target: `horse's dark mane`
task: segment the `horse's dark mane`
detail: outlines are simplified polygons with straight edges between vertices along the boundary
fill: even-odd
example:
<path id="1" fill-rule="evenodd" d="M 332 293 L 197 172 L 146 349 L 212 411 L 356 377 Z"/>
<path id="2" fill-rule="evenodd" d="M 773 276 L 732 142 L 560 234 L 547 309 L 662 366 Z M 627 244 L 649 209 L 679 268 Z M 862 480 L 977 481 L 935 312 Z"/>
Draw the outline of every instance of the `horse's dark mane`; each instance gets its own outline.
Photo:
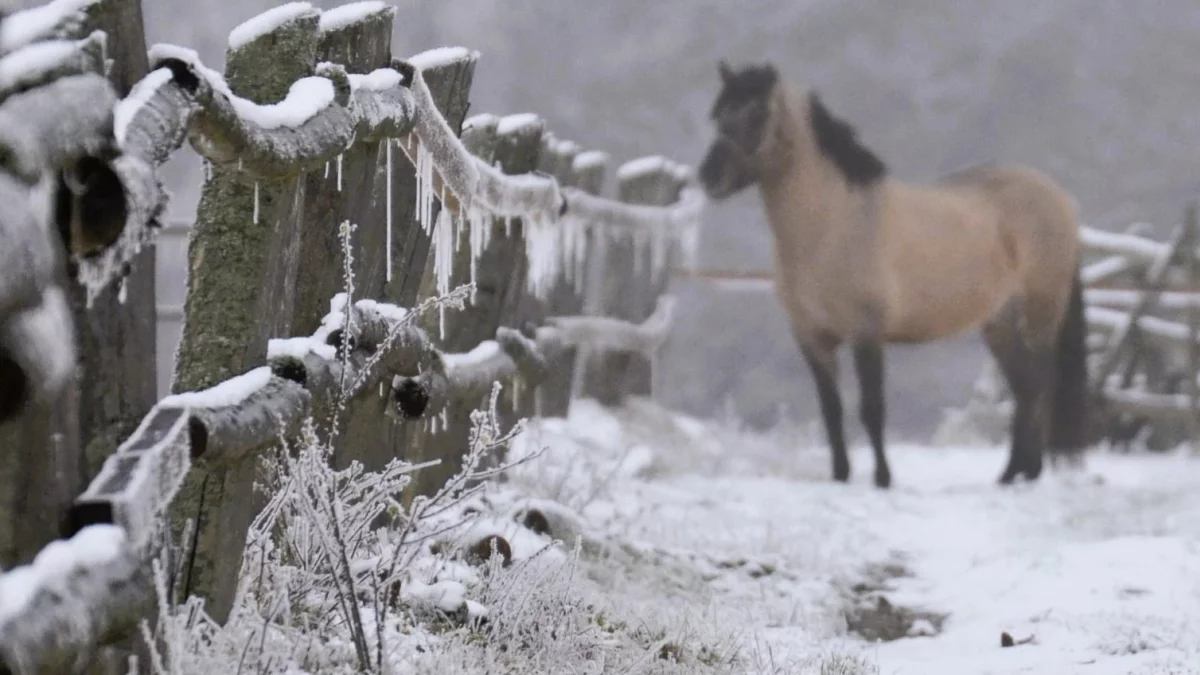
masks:
<path id="1" fill-rule="evenodd" d="M 856 130 L 847 122 L 833 115 L 823 103 L 816 92 L 809 92 L 811 126 L 816 143 L 821 153 L 838 168 L 851 186 L 860 187 L 869 186 L 883 179 L 887 172 L 887 167 L 882 160 L 858 140 Z"/>

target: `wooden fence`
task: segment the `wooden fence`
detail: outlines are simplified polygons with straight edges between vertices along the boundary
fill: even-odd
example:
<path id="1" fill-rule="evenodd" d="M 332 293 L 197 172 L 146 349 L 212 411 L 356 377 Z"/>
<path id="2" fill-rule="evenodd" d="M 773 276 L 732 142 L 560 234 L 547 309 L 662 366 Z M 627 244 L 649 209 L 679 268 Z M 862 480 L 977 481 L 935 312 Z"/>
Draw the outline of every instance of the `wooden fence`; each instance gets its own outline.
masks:
<path id="1" fill-rule="evenodd" d="M 1120 234 L 1082 226 L 1081 231 L 1084 258 L 1081 270 L 1089 331 L 1089 369 L 1097 402 L 1094 437 L 1125 445 L 1140 431 L 1151 448 L 1172 448 L 1187 438 L 1200 438 L 1200 340 L 1200 235 L 1195 204 L 1190 206 L 1166 242 L 1148 236 L 1149 225 L 1136 223 Z M 675 278 L 702 281 L 728 292 L 773 293 L 773 276 L 768 272 L 682 269 L 674 271 Z M 988 416 L 1006 417 L 1003 407 L 1009 398 L 993 362 L 986 362 L 984 376 L 997 382 L 976 390 L 977 399 L 967 403 L 974 409 L 994 409 Z"/>
<path id="2" fill-rule="evenodd" d="M 636 160 L 616 170 L 618 199 L 601 197 L 607 156 L 555 137 L 535 114 L 465 117 L 478 53 L 446 47 L 398 60 L 390 50 L 395 9 L 379 1 L 358 2 L 323 12 L 297 2 L 264 13 L 233 29 L 223 75 L 209 69 L 191 50 L 163 44 L 144 49 L 138 0 L 56 0 L 43 7 L 0 17 L 0 121 L 32 115 L 34 128 L 14 135 L 0 122 L 0 187 L 6 204 L 22 205 L 0 220 L 0 370 L 0 403 L 19 435 L 0 437 L 0 454 L 18 470 L 0 476 L 0 545 L 8 571 L 0 575 L 0 672 L 73 672 L 97 646 L 121 639 L 154 607 L 147 565 L 166 523 L 176 537 L 193 524 L 178 586 L 205 599 L 208 613 L 221 622 L 231 609 L 247 528 L 263 497 L 252 490 L 257 458 L 309 417 L 339 421 L 333 462 L 379 469 L 390 459 L 437 460 L 409 489 L 429 494 L 456 470 L 466 446 L 466 414 L 482 403 L 496 381 L 506 381 L 508 417 L 566 414 L 571 390 L 602 391 L 605 402 L 648 392 L 650 359 L 669 331 L 674 300 L 664 293 L 669 267 L 688 257 L 704 202 L 688 168 L 659 157 Z M 171 395 L 156 402 L 142 394 L 154 390 L 154 339 L 153 266 L 147 258 L 166 199 L 154 172 L 186 140 L 206 159 L 206 181 L 188 243 L 188 282 Z M 69 364 L 93 353 L 134 368 L 140 395 L 111 398 L 103 367 L 72 383 Z M 74 410 L 55 410 L 60 400 L 109 408 L 103 434 Z M 70 268 L 53 273 L 54 231 L 66 246 Z M 68 426 L 74 439 L 32 418 L 40 415 Z M 76 355 L 71 328 L 94 336 Z M 22 470 L 21 461 L 40 452 L 40 471 Z M 57 199 L 46 209 L 45 186 L 58 181 Z M 69 503 L 30 497 L 72 491 Z M 74 479 L 49 485 L 65 465 Z M 89 468 L 82 453 L 89 446 L 98 459 Z M 68 309 L 63 288 L 81 297 Z M 48 511 L 27 524 L 33 505 Z M 46 260 L 28 271 L 18 263 Z"/>

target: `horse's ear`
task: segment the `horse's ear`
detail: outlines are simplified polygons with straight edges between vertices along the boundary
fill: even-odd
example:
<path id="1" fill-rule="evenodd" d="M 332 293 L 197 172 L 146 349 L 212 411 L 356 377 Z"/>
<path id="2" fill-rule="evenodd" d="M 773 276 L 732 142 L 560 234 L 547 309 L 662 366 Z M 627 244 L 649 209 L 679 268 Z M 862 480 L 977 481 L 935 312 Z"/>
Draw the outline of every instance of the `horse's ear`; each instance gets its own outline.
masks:
<path id="1" fill-rule="evenodd" d="M 718 71 L 723 83 L 727 83 L 735 76 L 732 69 L 725 59 L 720 59 L 718 63 Z"/>

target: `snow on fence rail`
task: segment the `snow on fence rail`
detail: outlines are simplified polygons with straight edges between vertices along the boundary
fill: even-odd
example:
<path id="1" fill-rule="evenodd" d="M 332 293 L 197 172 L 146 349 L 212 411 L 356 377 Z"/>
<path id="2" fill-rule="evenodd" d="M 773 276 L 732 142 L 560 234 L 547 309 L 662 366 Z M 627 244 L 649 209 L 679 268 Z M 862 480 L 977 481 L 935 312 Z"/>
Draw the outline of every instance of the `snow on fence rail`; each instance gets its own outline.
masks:
<path id="1" fill-rule="evenodd" d="M 397 455 L 455 463 L 463 426 L 441 424 L 478 405 L 494 380 L 508 380 L 513 415 L 562 414 L 579 364 L 617 352 L 646 358 L 662 346 L 672 319 L 664 269 L 690 258 L 704 201 L 689 169 L 658 156 L 629 163 L 616 173 L 621 199 L 600 197 L 607 156 L 556 138 L 534 114 L 475 120 L 471 148 L 459 137 L 478 54 L 458 47 L 433 50 L 402 61 L 391 56 L 393 6 L 364 1 L 323 12 L 301 2 L 252 18 L 231 33 L 224 75 L 206 67 L 191 49 L 158 44 L 141 53 L 107 41 L 142 23 L 135 0 L 56 0 L 42 7 L 0 16 L 0 121 L 1 188 L 9 208 L 0 217 L 0 256 L 19 249 L 23 256 L 0 268 L 0 324 L 7 363 L 35 386 L 51 385 L 55 369 L 71 362 L 71 318 L 49 261 L 27 269 L 17 262 L 53 260 L 54 243 L 41 240 L 58 224 L 74 276 L 89 303 L 118 286 L 122 300 L 153 314 L 153 300 L 126 296 L 125 280 L 137 277 L 166 200 L 155 169 L 186 141 L 206 160 L 206 182 L 189 243 L 188 291 L 172 395 L 155 404 L 123 441 L 109 446 L 103 466 L 62 517 L 62 537 L 0 576 L 0 672 L 61 672 L 73 669 L 98 646 L 122 638 L 152 606 L 147 561 L 163 533 L 191 520 L 196 527 L 179 583 L 183 591 L 206 598 L 208 614 L 223 621 L 232 598 L 253 505 L 253 459 L 309 415 L 343 419 L 334 460 L 375 466 Z M 598 277 L 616 273 L 639 303 L 636 311 L 617 310 L 593 288 Z M 56 211 L 45 209 L 45 187 L 57 165 L 70 199 Z M 419 309 L 465 303 L 444 335 Z M 83 446 L 42 438 L 62 459 L 77 464 Z M 11 547 L 8 523 L 0 523 L 0 549 Z M 115 92 L 103 76 L 108 71 L 126 79 Z M 5 444 L 6 457 L 27 450 Z M 42 311 L 22 324 L 22 312 Z M 399 170 L 397 149 L 410 170 Z M 625 245 L 628 256 L 607 255 Z"/>

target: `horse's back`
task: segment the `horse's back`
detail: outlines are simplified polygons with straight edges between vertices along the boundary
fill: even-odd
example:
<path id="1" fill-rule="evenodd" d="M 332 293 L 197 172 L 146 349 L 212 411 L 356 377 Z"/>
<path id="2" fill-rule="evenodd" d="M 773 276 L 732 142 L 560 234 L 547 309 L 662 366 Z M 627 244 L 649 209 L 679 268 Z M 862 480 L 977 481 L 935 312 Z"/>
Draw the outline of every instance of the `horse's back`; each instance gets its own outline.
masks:
<path id="1" fill-rule="evenodd" d="M 1042 269 L 1058 276 L 1074 269 L 1079 253 L 1078 207 L 1074 198 L 1058 183 L 1046 174 L 1034 168 L 1022 165 L 985 164 L 955 172 L 944 177 L 939 183 L 955 190 L 969 191 L 975 194 L 994 211 L 997 224 L 1021 267 L 1028 268 L 1026 272 L 1036 274 Z"/>
<path id="2" fill-rule="evenodd" d="M 889 264 L 892 339 L 924 340 L 951 335 L 976 326 L 991 316 L 1016 295 L 1033 298 L 1045 296 L 1052 305 L 1065 301 L 1079 251 L 1075 201 L 1065 190 L 1045 174 L 1029 167 L 988 164 L 970 167 L 948 174 L 928 186 L 898 185 L 892 187 L 885 222 L 891 234 Z"/>

